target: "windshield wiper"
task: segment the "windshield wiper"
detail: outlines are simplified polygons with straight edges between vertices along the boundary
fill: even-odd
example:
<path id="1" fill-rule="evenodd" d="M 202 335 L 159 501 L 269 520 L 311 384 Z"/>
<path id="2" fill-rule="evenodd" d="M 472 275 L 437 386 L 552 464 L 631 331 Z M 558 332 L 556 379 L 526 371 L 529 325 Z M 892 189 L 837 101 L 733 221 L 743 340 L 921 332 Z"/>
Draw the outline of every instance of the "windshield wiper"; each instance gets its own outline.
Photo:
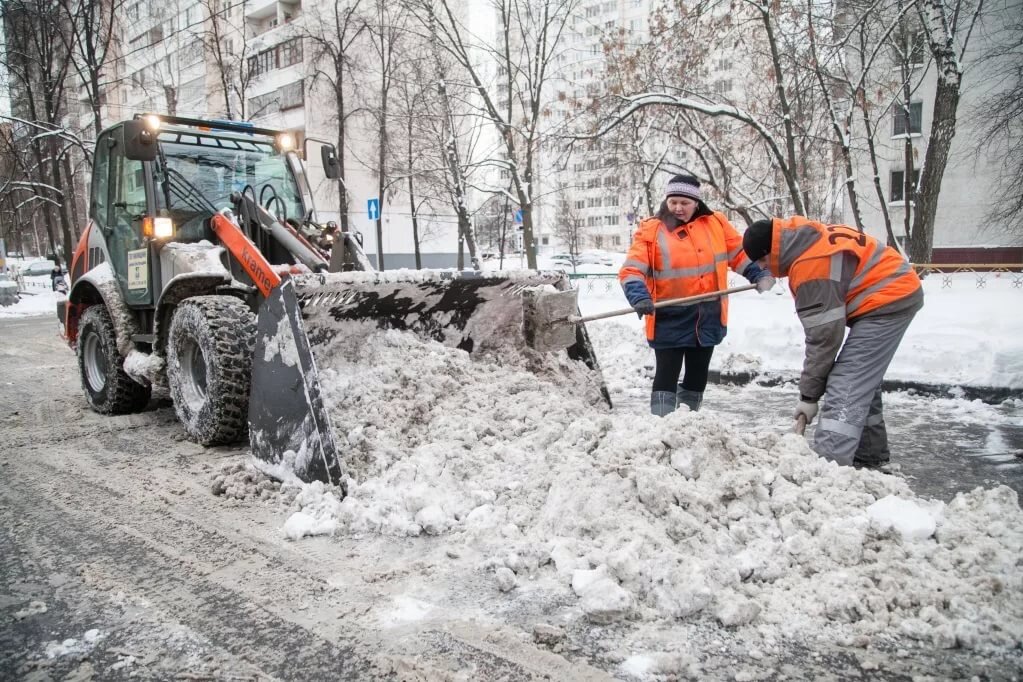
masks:
<path id="1" fill-rule="evenodd" d="M 216 213 L 216 207 L 191 183 L 177 171 L 173 169 L 166 169 L 166 175 L 170 188 L 175 195 L 179 197 L 186 206 L 198 212 Z"/>

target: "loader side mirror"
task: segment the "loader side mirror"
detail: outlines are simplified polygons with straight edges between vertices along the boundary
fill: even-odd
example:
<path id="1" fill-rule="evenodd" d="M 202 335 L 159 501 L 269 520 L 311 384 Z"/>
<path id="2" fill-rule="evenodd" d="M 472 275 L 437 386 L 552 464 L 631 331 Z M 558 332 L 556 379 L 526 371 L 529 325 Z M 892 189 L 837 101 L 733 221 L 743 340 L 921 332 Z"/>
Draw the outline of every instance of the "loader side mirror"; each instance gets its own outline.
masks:
<path id="1" fill-rule="evenodd" d="M 340 176 L 340 165 L 336 150 L 333 145 L 325 145 L 321 147 L 321 157 L 322 163 L 326 177 L 330 179 L 338 179 Z"/>
<path id="2" fill-rule="evenodd" d="M 156 133 L 144 123 L 143 119 L 135 119 L 123 123 L 124 156 L 129 160 L 148 161 L 156 160 L 157 150 Z"/>

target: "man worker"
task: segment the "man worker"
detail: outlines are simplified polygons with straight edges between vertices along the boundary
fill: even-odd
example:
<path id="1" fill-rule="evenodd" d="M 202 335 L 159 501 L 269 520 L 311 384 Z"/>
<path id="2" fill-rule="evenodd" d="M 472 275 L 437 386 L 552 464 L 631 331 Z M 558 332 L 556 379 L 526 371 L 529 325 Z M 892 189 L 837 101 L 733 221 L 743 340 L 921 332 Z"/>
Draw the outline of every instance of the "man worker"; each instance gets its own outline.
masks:
<path id="1" fill-rule="evenodd" d="M 890 456 L 883 414 L 881 384 L 886 371 L 910 322 L 923 305 L 923 293 L 919 278 L 905 258 L 894 249 L 847 225 L 827 225 L 799 216 L 755 221 L 744 233 L 743 248 L 749 258 L 779 277 L 787 277 L 797 313 L 805 331 L 805 358 L 799 384 L 800 397 L 794 417 L 810 424 L 818 413 L 818 403 L 823 398 L 813 449 L 821 456 L 838 463 L 863 468 L 881 468 L 888 464 Z M 846 325 L 850 330 L 843 345 Z"/>

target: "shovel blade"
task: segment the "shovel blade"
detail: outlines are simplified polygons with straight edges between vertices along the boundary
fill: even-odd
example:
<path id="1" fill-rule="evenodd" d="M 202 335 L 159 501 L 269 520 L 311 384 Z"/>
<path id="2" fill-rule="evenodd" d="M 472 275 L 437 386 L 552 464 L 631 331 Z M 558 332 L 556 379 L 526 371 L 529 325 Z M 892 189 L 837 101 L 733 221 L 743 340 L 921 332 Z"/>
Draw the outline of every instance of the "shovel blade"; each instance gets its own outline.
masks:
<path id="1" fill-rule="evenodd" d="M 526 342 L 533 348 L 541 352 L 549 352 L 567 348 L 577 343 L 577 325 L 569 320 L 570 316 L 578 315 L 578 292 L 574 288 L 561 291 L 547 291 L 538 289 L 524 293 L 523 297 L 524 311 L 524 323 Z"/>

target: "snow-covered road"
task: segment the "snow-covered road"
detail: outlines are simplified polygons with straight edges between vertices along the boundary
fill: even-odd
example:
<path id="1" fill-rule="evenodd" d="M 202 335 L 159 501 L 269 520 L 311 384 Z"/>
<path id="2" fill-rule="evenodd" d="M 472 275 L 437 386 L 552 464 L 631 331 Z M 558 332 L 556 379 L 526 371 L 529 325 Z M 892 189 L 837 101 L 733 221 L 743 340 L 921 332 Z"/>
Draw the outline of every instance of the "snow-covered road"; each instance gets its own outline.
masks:
<path id="1" fill-rule="evenodd" d="M 899 394 L 888 397 L 895 442 L 914 432 L 935 431 L 930 451 L 949 454 L 942 481 L 922 491 L 911 456 L 906 458 L 907 480 L 821 468 L 785 430 L 788 389 L 712 386 L 699 420 L 683 413 L 658 423 L 643 413 L 644 350 L 610 326 L 593 334 L 619 407 L 610 419 L 561 398 L 553 403 L 507 370 L 490 370 L 491 390 L 515 389 L 515 402 L 477 403 L 462 416 L 456 403 L 383 411 L 375 428 L 346 434 L 360 454 L 361 488 L 341 510 L 326 491 L 271 483 L 247 466 L 244 448 L 203 448 L 185 441 L 165 399 L 139 415 L 105 418 L 88 411 L 78 389 L 74 356 L 57 340 L 52 319 L 0 320 L 0 472 L 0 572 L 0 677 L 310 679 L 642 679 L 877 678 L 910 677 L 1013 679 L 1023 665 L 1018 504 L 1008 486 L 943 506 L 925 497 L 946 500 L 975 484 L 1018 483 L 1018 401 L 1001 406 Z M 402 369 L 385 351 L 360 399 L 373 408 L 374 390 L 430 388 L 442 380 Z M 447 523 L 446 501 L 461 485 L 478 486 L 464 498 L 476 508 L 438 535 L 395 532 L 431 505 L 439 511 L 420 520 Z M 920 520 L 897 532 L 870 525 L 892 517 L 881 509 L 859 518 L 854 512 L 893 492 L 914 504 Z M 333 524 L 334 535 L 287 540 L 287 523 L 299 508 Z M 773 467 L 782 475 L 769 483 L 774 511 L 757 505 L 758 479 Z M 500 406 L 506 419 L 489 433 L 475 428 L 484 411 Z M 538 438 L 549 445 L 546 464 L 522 460 Z M 651 574 L 659 564 L 676 587 L 658 596 Z M 938 519 L 939 539 L 913 541 L 899 533 L 926 534 L 928 519 Z M 425 423 L 446 450 L 410 440 Z M 695 607 L 708 597 L 704 614 L 666 618 L 665 609 Z M 777 563 L 771 527 L 784 531 L 787 558 Z M 623 619 L 608 592 L 636 599 Z M 671 468 L 645 454 L 658 443 L 671 455 Z M 689 497 L 681 507 L 665 498 L 669 481 Z M 546 405 L 547 427 L 531 421 L 530 406 Z M 681 550 L 690 552 L 689 572 L 674 574 Z M 463 362 L 439 352 L 435 368 Z M 763 578 L 731 582 L 731 570 Z M 417 350 L 398 338 L 391 349 Z M 405 419 L 404 432 L 385 420 Z M 668 480 L 686 470 L 696 478 Z M 550 546 L 552 528 L 562 540 Z"/>

